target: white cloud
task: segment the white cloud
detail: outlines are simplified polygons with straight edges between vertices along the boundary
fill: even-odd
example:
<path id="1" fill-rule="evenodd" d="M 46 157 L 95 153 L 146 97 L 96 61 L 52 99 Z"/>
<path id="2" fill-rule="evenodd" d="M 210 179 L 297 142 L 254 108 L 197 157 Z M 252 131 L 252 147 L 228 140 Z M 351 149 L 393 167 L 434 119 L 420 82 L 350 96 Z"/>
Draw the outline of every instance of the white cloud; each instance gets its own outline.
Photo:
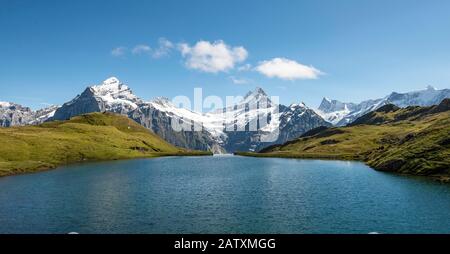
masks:
<path id="1" fill-rule="evenodd" d="M 255 69 L 262 74 L 266 76 L 271 78 L 276 77 L 282 79 L 288 80 L 303 79 L 317 79 L 319 75 L 323 74 L 321 71 L 311 66 L 307 66 L 302 64 L 295 61 L 284 58 L 276 58 L 269 60 L 260 62 L 258 66 Z"/>
<path id="2" fill-rule="evenodd" d="M 158 42 L 159 46 L 153 53 L 152 55 L 154 58 L 158 58 L 163 57 L 169 55 L 170 52 L 174 46 L 174 44 L 170 41 L 165 38 L 159 38 Z"/>
<path id="3" fill-rule="evenodd" d="M 114 48 L 111 52 L 111 55 L 115 57 L 123 56 L 125 53 L 127 49 L 126 47 L 116 47 L 118 48 Z"/>
<path id="4" fill-rule="evenodd" d="M 146 54 L 150 53 L 151 49 L 151 47 L 147 45 L 143 44 L 139 44 L 141 45 L 136 45 L 132 50 L 132 54 L 138 55 L 141 54 Z"/>
<path id="5" fill-rule="evenodd" d="M 230 76 L 231 81 L 235 84 L 247 84 L 251 82 L 251 80 L 244 78 L 239 78 L 234 76 Z"/>
<path id="6" fill-rule="evenodd" d="M 185 63 L 188 68 L 208 72 L 215 73 L 228 70 L 233 69 L 236 63 L 243 62 L 247 58 L 248 54 L 245 48 L 241 46 L 237 47 L 231 47 L 220 40 L 212 43 L 205 41 L 199 41 L 192 47 L 185 43 L 179 44 L 179 49 L 185 59 Z"/>
<path id="7" fill-rule="evenodd" d="M 239 72 L 240 71 L 249 71 L 252 67 L 252 65 L 247 63 L 247 64 L 240 66 L 237 68 Z"/>
<path id="8" fill-rule="evenodd" d="M 164 38 L 160 38 L 158 41 L 158 48 L 154 49 L 152 49 L 149 45 L 143 44 L 137 45 L 131 50 L 132 54 L 137 55 L 146 54 L 150 55 L 154 58 L 160 58 L 168 55 L 173 47 L 174 47 L 173 43 L 168 40 Z"/>

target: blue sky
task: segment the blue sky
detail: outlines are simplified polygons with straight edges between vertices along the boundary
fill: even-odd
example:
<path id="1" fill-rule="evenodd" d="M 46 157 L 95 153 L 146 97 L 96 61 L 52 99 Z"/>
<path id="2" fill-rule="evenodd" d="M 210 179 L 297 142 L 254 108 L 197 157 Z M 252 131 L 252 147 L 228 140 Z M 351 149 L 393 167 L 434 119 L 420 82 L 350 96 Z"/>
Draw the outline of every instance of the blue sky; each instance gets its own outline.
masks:
<path id="1" fill-rule="evenodd" d="M 309 106 L 316 107 L 324 96 L 341 100 L 357 102 L 365 99 L 382 97 L 393 91 L 401 92 L 420 89 L 430 85 L 440 88 L 450 88 L 450 1 L 379 0 L 301 1 L 219 0 L 203 1 L 110 1 L 44 1 L 0 0 L 0 101 L 10 101 L 37 108 L 50 104 L 60 104 L 69 100 L 84 90 L 86 86 L 98 83 L 113 75 L 129 85 L 138 96 L 148 99 L 158 96 L 173 97 L 179 95 L 192 96 L 194 87 L 202 87 L 205 95 L 225 96 L 243 94 L 259 85 L 271 95 L 277 95 L 284 104 L 303 101 Z M 165 48 L 160 46 L 161 37 L 170 42 Z"/>

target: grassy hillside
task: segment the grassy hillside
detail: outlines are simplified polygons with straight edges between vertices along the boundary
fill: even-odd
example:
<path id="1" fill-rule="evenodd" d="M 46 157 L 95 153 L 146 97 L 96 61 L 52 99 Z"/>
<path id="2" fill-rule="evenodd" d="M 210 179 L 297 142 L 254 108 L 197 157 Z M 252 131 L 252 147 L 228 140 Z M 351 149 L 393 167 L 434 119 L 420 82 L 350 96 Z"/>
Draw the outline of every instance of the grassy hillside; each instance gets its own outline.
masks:
<path id="1" fill-rule="evenodd" d="M 238 153 L 244 155 L 271 157 L 314 158 L 356 160 L 365 161 L 368 165 L 378 170 L 418 175 L 431 175 L 446 178 L 450 177 L 450 117 L 449 104 L 450 100 L 446 99 L 440 105 L 431 107 L 410 107 L 403 109 L 398 108 L 392 105 L 388 105 L 376 111 L 363 116 L 350 126 L 337 128 L 324 128 L 307 133 L 298 139 L 281 145 L 269 147 L 257 154 L 245 153 Z"/>
<path id="2" fill-rule="evenodd" d="M 36 171 L 50 168 L 69 163 L 85 161 L 108 160 L 177 155 L 203 155 L 208 153 L 182 149 L 171 145 L 145 128 L 126 117 L 110 113 L 93 113 L 72 118 L 68 121 L 58 121 L 46 123 L 38 126 L 13 127 L 9 128 L 0 128 L 0 176 Z"/>

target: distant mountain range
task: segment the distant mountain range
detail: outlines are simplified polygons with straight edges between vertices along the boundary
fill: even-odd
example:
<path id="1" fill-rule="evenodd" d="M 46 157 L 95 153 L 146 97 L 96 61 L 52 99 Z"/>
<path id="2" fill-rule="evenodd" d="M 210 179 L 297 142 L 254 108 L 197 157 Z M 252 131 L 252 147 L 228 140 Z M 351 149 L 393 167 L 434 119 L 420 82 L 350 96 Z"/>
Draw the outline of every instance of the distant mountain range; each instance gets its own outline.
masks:
<path id="1" fill-rule="evenodd" d="M 41 110 L 35 111 L 17 104 L 0 102 L 0 126 L 5 127 L 21 125 L 38 124 L 46 121 L 59 120 L 66 120 L 79 115 L 94 112 L 111 112 L 125 115 L 154 132 L 172 144 L 181 147 L 200 150 L 208 150 L 218 153 L 241 151 L 258 151 L 265 147 L 275 144 L 280 144 L 298 137 L 310 130 L 320 126 L 345 125 L 362 115 L 378 108 L 388 103 L 393 103 L 400 106 L 417 105 L 425 106 L 439 103 L 443 98 L 450 97 L 449 89 L 437 90 L 432 88 L 422 91 L 403 94 L 394 93 L 382 99 L 364 101 L 358 104 L 341 102 L 324 98 L 319 108 L 315 110 L 308 107 L 303 103 L 293 104 L 289 106 L 275 104 L 271 102 L 269 96 L 260 88 L 250 91 L 234 107 L 206 113 L 198 113 L 185 108 L 180 108 L 171 103 L 167 98 L 159 97 L 151 101 L 145 101 L 134 95 L 130 88 L 116 78 L 112 77 L 97 85 L 87 87 L 82 93 L 60 107 L 54 106 Z M 201 127 L 201 131 L 175 131 L 172 127 L 172 123 L 187 123 Z M 269 142 L 264 142 L 266 138 L 275 134 L 274 130 L 279 130 L 277 137 Z M 249 130 L 249 125 L 254 124 L 257 120 L 258 130 Z M 257 116 L 268 118 L 268 123 L 260 123 Z M 261 103 L 265 103 L 269 106 L 263 109 L 255 110 Z M 246 131 L 233 131 L 237 129 Z"/>
<path id="2" fill-rule="evenodd" d="M 297 137 L 308 130 L 321 126 L 331 126 L 311 109 L 302 103 L 289 105 L 289 107 L 272 103 L 266 93 L 260 87 L 250 92 L 232 108 L 218 110 L 214 112 L 200 113 L 183 108 L 178 108 L 165 98 L 159 97 L 151 101 L 145 101 L 133 94 L 129 87 L 121 82 L 116 78 L 112 77 L 97 85 L 87 87 L 83 93 L 59 107 L 54 106 L 43 110 L 34 112 L 27 108 L 23 108 L 18 105 L 12 107 L 10 103 L 2 103 L 0 109 L 2 126 L 9 126 L 33 124 L 56 120 L 66 120 L 79 115 L 94 112 L 111 112 L 125 115 L 154 132 L 172 144 L 181 147 L 200 150 L 210 150 L 216 153 L 233 152 L 237 150 L 250 151 L 256 151 L 270 144 L 281 143 Z M 176 131 L 171 127 L 173 122 L 178 123 L 188 123 L 194 125 L 201 126 L 201 131 Z M 273 134 L 274 130 L 279 128 L 279 137 L 269 142 L 264 142 L 264 138 Z M 249 130 L 249 125 L 254 122 L 260 127 L 254 131 Z M 260 103 L 268 104 L 267 108 L 256 110 Z M 264 116 L 269 122 L 263 123 L 258 121 L 258 114 L 260 119 Z"/>
<path id="3" fill-rule="evenodd" d="M 42 123 L 52 117 L 58 107 L 59 106 L 51 106 L 47 108 L 34 111 L 27 107 L 22 106 L 18 104 L 6 102 L 0 102 L 0 127 L 20 126 L 25 125 L 33 125 Z"/>
<path id="4" fill-rule="evenodd" d="M 438 90 L 430 86 L 428 86 L 425 90 L 409 92 L 407 93 L 400 93 L 394 92 L 383 98 L 372 100 L 367 100 L 360 103 L 347 103 L 336 100 L 331 100 L 327 98 L 323 98 L 322 102 L 316 112 L 320 115 L 327 121 L 337 126 L 344 126 L 352 122 L 359 117 L 371 111 L 373 111 L 387 104 L 393 104 L 399 107 L 416 106 L 426 106 L 437 105 L 445 98 L 450 98 L 450 89 L 446 89 Z"/>

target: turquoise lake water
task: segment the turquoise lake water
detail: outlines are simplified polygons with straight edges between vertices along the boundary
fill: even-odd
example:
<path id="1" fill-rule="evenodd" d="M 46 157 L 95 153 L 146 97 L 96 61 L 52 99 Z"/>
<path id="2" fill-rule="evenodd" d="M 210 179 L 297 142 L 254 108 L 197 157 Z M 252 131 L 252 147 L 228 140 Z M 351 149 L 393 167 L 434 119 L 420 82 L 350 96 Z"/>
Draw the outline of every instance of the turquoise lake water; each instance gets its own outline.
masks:
<path id="1" fill-rule="evenodd" d="M 130 233 L 364 233 L 376 232 L 383 233 L 450 233 L 450 185 L 440 183 L 424 178 L 400 176 L 376 171 L 359 162 L 265 158 L 251 158 L 235 156 L 176 157 L 79 164 L 39 173 L 0 178 L 0 233 Z"/>

